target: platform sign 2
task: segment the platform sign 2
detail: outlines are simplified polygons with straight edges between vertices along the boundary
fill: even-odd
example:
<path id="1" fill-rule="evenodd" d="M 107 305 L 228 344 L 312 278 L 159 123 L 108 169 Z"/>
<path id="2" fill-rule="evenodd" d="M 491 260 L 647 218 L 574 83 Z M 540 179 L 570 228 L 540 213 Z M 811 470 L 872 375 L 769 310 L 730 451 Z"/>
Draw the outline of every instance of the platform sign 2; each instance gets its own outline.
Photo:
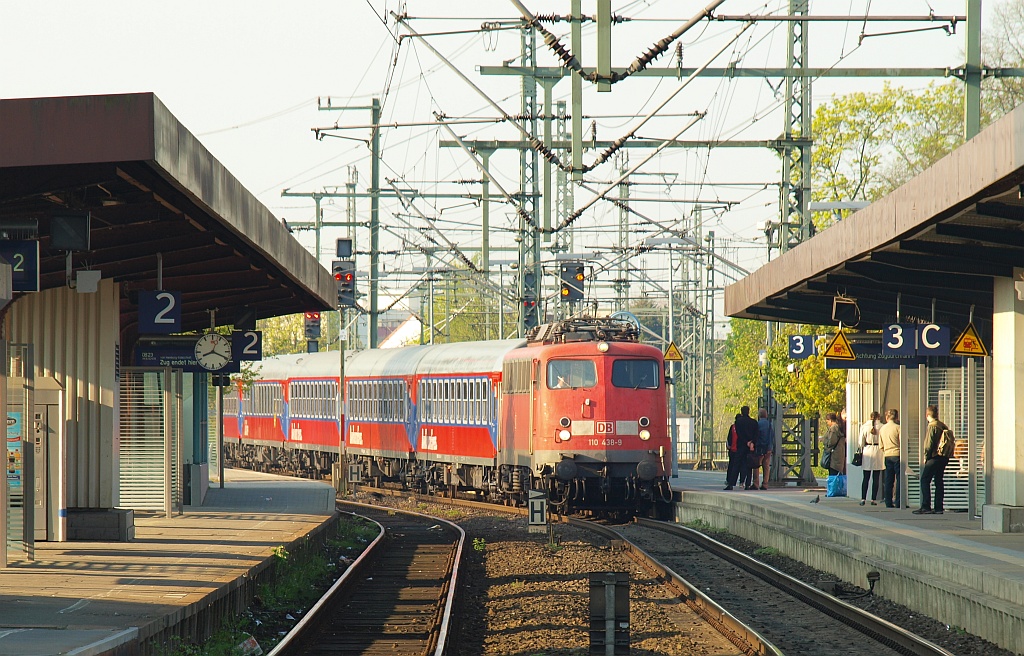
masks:
<path id="1" fill-rule="evenodd" d="M 139 334 L 169 334 L 181 331 L 181 293 L 174 291 L 139 291 Z"/>
<path id="2" fill-rule="evenodd" d="M 914 356 L 916 352 L 917 325 L 913 324 L 891 324 L 885 327 L 882 343 L 882 351 L 883 355 L 892 356 Z"/>
<path id="3" fill-rule="evenodd" d="M 35 240 L 0 240 L 0 256 L 11 265 L 12 281 L 12 292 L 36 292 L 40 291 L 39 270 L 39 242 Z"/>
<path id="4" fill-rule="evenodd" d="M 813 335 L 792 335 L 788 337 L 789 355 L 790 359 L 800 360 L 805 359 L 815 354 L 815 347 L 816 337 Z"/>
<path id="5" fill-rule="evenodd" d="M 231 331 L 233 360 L 238 361 L 258 361 L 262 360 L 262 332 L 253 330 L 251 331 Z"/>

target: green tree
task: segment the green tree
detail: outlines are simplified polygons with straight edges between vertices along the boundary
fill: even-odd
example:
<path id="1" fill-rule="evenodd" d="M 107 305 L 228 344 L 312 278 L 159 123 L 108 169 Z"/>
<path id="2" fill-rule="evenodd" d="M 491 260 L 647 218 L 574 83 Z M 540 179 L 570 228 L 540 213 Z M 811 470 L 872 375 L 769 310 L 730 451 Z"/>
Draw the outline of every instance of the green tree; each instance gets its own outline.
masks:
<path id="1" fill-rule="evenodd" d="M 994 5 L 993 12 L 992 28 L 983 35 L 983 61 L 985 65 L 993 67 L 1019 67 L 1024 65 L 1024 3 L 1020 0 L 1011 0 Z M 1024 102 L 1024 78 L 1008 77 L 988 77 L 983 82 L 983 106 L 993 119 L 1002 116 Z"/>
<path id="2" fill-rule="evenodd" d="M 812 201 L 875 201 L 929 167 L 963 142 L 963 91 L 961 82 L 954 81 L 941 84 L 932 83 L 925 89 L 916 91 L 886 84 L 880 92 L 854 92 L 834 97 L 815 109 L 813 120 L 812 177 Z M 813 217 L 819 231 L 850 213 L 845 210 L 839 213 L 817 212 Z"/>

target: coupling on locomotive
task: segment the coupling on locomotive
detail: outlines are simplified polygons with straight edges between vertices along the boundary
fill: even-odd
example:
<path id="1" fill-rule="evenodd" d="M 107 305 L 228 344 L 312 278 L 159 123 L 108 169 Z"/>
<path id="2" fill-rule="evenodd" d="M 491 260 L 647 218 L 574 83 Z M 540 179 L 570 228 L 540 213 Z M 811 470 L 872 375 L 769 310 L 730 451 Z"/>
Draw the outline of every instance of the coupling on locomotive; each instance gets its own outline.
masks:
<path id="1" fill-rule="evenodd" d="M 347 474 L 374 485 L 399 486 L 428 493 L 470 491 L 496 502 L 525 503 L 529 490 L 546 490 L 552 503 L 564 513 L 579 510 L 645 512 L 672 500 L 668 480 L 673 458 L 667 419 L 667 387 L 663 355 L 657 348 L 640 343 L 637 329 L 631 322 L 609 318 L 575 318 L 537 326 L 523 339 L 468 342 L 355 352 L 346 359 L 342 378 L 338 352 L 281 356 L 265 362 L 256 381 L 225 407 L 225 449 L 228 460 L 238 466 L 315 475 L 329 474 L 343 451 Z"/>

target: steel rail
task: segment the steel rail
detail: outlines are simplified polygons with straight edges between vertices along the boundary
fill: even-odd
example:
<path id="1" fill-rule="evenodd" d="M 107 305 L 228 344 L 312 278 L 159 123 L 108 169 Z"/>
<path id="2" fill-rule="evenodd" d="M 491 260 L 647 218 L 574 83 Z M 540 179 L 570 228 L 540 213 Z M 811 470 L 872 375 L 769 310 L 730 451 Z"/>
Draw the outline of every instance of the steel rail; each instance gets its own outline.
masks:
<path id="1" fill-rule="evenodd" d="M 621 541 L 630 557 L 639 564 L 651 571 L 677 594 L 678 598 L 733 644 L 750 656 L 784 656 L 782 652 L 769 641 L 723 608 L 672 570 L 613 529 L 594 522 L 560 515 L 560 521 L 552 523 L 564 523 L 595 532 L 609 540 Z M 422 501 L 488 511 L 495 511 L 509 514 L 528 515 L 528 509 L 457 498 L 438 497 L 383 488 L 366 488 L 375 492 L 390 496 L 412 497 Z"/>
<path id="2" fill-rule="evenodd" d="M 294 640 L 304 632 L 307 624 L 311 622 L 325 604 L 354 577 L 363 564 L 375 551 L 385 536 L 385 530 L 383 526 L 374 520 L 351 513 L 339 511 L 343 514 L 370 522 L 376 525 L 379 530 L 378 536 L 368 544 L 342 575 L 328 590 L 309 610 L 295 626 L 268 652 L 266 656 L 281 656 Z"/>
<path id="3" fill-rule="evenodd" d="M 684 538 L 716 556 L 758 577 L 803 602 L 884 644 L 904 653 L 916 656 L 955 656 L 951 652 L 883 619 L 845 602 L 834 596 L 811 586 L 776 569 L 692 529 L 673 524 L 636 517 L 636 523 L 641 526 L 654 529 Z"/>
<path id="4" fill-rule="evenodd" d="M 670 587 L 679 593 L 679 598 L 690 608 L 746 654 L 761 656 L 783 656 L 783 652 L 764 637 L 730 613 L 701 591 L 698 587 L 691 584 L 670 568 L 662 563 L 614 529 L 594 522 L 570 517 L 566 520 L 568 524 L 596 532 L 611 541 L 613 545 L 620 541 L 626 552 L 631 558 L 643 567 L 656 573 Z"/>
<path id="5" fill-rule="evenodd" d="M 442 523 L 455 530 L 459 537 L 449 561 L 450 572 L 441 588 L 441 595 L 445 602 L 439 606 L 438 615 L 440 619 L 431 630 L 430 647 L 426 653 L 435 656 L 444 656 L 450 636 L 449 630 L 458 587 L 458 576 L 462 553 L 465 545 L 466 533 L 461 527 L 454 523 L 444 519 L 416 512 L 386 507 L 387 511 L 420 518 L 429 522 Z M 372 519 L 353 512 L 338 511 L 371 522 L 379 527 L 380 533 L 363 551 L 344 573 L 267 655 L 268 656 L 282 656 L 304 632 L 309 624 L 318 620 L 317 616 L 323 607 L 331 602 L 338 592 L 350 584 L 371 556 L 376 556 L 386 533 L 385 526 Z M 381 511 L 381 506 L 350 501 L 339 501 L 338 505 L 343 504 Z"/>

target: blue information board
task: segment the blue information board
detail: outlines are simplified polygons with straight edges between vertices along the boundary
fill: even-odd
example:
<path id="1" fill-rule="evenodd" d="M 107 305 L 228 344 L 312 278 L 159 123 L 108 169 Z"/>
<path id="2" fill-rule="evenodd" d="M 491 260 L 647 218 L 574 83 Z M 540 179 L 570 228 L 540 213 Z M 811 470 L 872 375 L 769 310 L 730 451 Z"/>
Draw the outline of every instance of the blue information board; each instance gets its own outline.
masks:
<path id="1" fill-rule="evenodd" d="M 238 373 L 240 369 L 239 361 L 234 358 L 221 369 L 214 371 L 208 370 L 199 365 L 195 357 L 195 346 L 198 336 L 183 336 L 140 338 L 136 346 L 134 362 L 136 366 L 177 368 L 189 373 Z"/>
<path id="2" fill-rule="evenodd" d="M 262 331 L 232 331 L 232 358 L 236 361 L 258 361 L 262 360 Z"/>
<path id="3" fill-rule="evenodd" d="M 815 354 L 815 348 L 816 336 L 812 335 L 792 335 L 788 337 L 789 354 L 789 358 L 798 360 L 805 359 Z"/>
<path id="4" fill-rule="evenodd" d="M 882 353 L 888 356 L 896 356 L 905 357 L 914 356 L 916 352 L 916 346 L 917 326 L 914 324 L 891 324 L 885 327 L 882 343 Z"/>
<path id="5" fill-rule="evenodd" d="M 950 327 L 933 324 L 928 324 L 918 327 L 918 347 L 917 351 L 919 355 L 928 356 L 945 356 L 949 355 L 950 349 Z"/>
<path id="6" fill-rule="evenodd" d="M 169 334 L 181 331 L 181 295 L 179 291 L 139 291 L 139 334 Z"/>
<path id="7" fill-rule="evenodd" d="M 0 240 L 0 255 L 12 267 L 12 292 L 36 292 L 40 291 L 39 270 L 39 242 L 35 240 Z"/>

